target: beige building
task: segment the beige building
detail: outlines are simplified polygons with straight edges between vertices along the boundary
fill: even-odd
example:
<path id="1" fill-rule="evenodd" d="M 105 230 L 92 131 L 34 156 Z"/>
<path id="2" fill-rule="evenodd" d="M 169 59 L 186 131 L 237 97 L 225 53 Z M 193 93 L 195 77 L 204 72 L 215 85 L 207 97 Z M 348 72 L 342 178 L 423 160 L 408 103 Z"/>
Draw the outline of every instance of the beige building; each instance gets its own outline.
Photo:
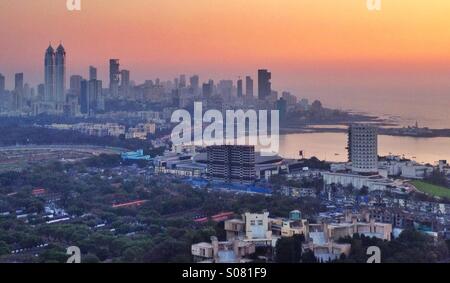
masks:
<path id="1" fill-rule="evenodd" d="M 243 219 L 245 223 L 245 240 L 264 239 L 272 239 L 272 232 L 269 225 L 269 212 L 265 212 L 261 214 L 254 213 L 250 213 L 246 212 L 248 213 L 243 214 Z"/>
<path id="2" fill-rule="evenodd" d="M 295 235 L 304 235 L 306 240 L 309 234 L 309 225 L 307 220 L 305 219 L 296 220 L 279 218 L 272 218 L 270 220 L 273 233 L 282 237 L 292 237 Z"/>
<path id="3" fill-rule="evenodd" d="M 247 213 L 242 214 L 242 219 L 233 219 L 225 221 L 225 229 L 227 237 L 227 240 L 231 240 L 238 239 L 248 242 L 252 242 L 259 246 L 274 246 L 276 242 L 277 238 L 273 237 L 272 234 L 271 224 L 269 220 L 269 212 L 259 213 Z"/>
<path id="4" fill-rule="evenodd" d="M 255 246 L 252 242 L 248 242 L 236 239 L 231 241 L 220 241 L 215 237 L 211 237 L 211 243 L 202 242 L 202 243 L 193 244 L 191 247 L 191 252 L 196 262 L 226 263 L 236 263 L 247 262 L 246 257 L 255 253 Z"/>
<path id="5" fill-rule="evenodd" d="M 224 228 L 226 232 L 226 236 L 227 240 L 241 239 L 245 238 L 245 221 L 244 221 L 240 219 L 233 219 L 225 221 Z"/>

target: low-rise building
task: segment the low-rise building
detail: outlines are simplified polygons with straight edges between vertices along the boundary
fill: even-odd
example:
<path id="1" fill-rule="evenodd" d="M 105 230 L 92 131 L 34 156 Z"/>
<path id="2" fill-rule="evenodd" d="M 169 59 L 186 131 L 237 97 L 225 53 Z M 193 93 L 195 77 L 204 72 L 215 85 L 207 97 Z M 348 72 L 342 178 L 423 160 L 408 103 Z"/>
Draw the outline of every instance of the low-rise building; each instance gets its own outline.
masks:
<path id="1" fill-rule="evenodd" d="M 203 242 L 191 245 L 191 252 L 196 262 L 213 263 L 237 263 L 248 262 L 249 260 L 244 258 L 255 253 L 256 249 L 254 243 L 240 240 L 222 241 L 218 241 L 217 237 L 212 236 L 211 243 Z"/>
<path id="2" fill-rule="evenodd" d="M 360 188 L 367 187 L 370 191 L 377 190 L 387 190 L 395 186 L 394 182 L 381 176 L 377 174 L 363 174 L 344 172 L 323 172 L 322 175 L 324 180 L 324 184 L 327 185 L 338 184 L 344 186 L 348 186 L 350 185 L 357 189 L 362 189 Z"/>

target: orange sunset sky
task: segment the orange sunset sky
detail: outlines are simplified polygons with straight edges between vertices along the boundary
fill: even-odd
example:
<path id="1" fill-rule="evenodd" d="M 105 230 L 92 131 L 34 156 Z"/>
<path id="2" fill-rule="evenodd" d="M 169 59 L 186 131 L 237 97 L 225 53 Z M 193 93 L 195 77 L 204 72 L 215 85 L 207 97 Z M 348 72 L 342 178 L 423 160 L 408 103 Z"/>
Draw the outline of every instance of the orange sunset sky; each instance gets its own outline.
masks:
<path id="1" fill-rule="evenodd" d="M 109 58 L 120 58 L 122 67 L 131 70 L 132 78 L 138 82 L 153 78 L 170 79 L 181 73 L 200 74 L 202 80 L 224 78 L 233 79 L 250 74 L 254 76 L 257 68 L 269 68 L 273 73 L 273 83 L 275 88 L 322 95 L 332 89 L 350 85 L 372 87 L 375 82 L 390 85 L 394 88 L 415 84 L 422 86 L 433 86 L 448 83 L 450 76 L 450 0 L 382 0 L 382 11 L 370 12 L 366 7 L 366 0 L 82 0 L 82 12 L 70 12 L 66 10 L 66 0 L 0 0 L 0 70 L 7 78 L 7 86 L 12 86 L 12 77 L 15 72 L 25 71 L 25 79 L 34 85 L 43 81 L 43 54 L 50 41 L 55 45 L 62 41 L 68 54 L 68 75 L 79 74 L 86 76 L 88 65 L 97 65 L 102 79 L 107 79 L 107 62 Z"/>

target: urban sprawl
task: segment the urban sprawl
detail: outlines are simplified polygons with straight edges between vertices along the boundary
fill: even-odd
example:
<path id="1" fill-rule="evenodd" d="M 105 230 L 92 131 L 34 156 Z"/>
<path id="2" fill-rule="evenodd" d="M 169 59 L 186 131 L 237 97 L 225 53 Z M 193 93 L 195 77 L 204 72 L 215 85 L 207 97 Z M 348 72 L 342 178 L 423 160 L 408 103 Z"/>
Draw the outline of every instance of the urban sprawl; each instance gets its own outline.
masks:
<path id="1" fill-rule="evenodd" d="M 199 76 L 181 75 L 170 81 L 155 79 L 139 84 L 132 80 L 129 70 L 121 69 L 118 58 L 109 61 L 109 84 L 106 88 L 92 65 L 88 70 L 88 78 L 72 74 L 66 87 L 66 52 L 61 43 L 55 50 L 50 45 L 44 54 L 44 81 L 36 87 L 27 84 L 23 73 L 15 74 L 13 90 L 5 89 L 5 76 L 0 74 L 0 128 L 13 134 L 0 139 L 0 262 L 64 262 L 67 258 L 65 248 L 78 245 L 84 262 L 362 262 L 367 260 L 366 247 L 380 246 L 384 262 L 444 262 L 449 260 L 450 220 L 450 167 L 445 160 L 436 160 L 436 164 L 423 164 L 398 155 L 378 156 L 379 124 L 371 118 L 326 108 L 317 100 L 311 103 L 286 91 L 279 93 L 272 89 L 270 72 L 264 69 L 258 70 L 256 88 L 252 77 L 248 75 L 243 79 L 200 82 Z M 348 133 L 348 162 L 334 163 L 307 156 L 299 144 L 298 157 L 265 156 L 253 145 L 218 145 L 172 144 L 171 132 L 175 124 L 171 122 L 172 113 L 180 108 L 192 112 L 197 101 L 202 101 L 204 110 L 217 109 L 223 112 L 236 109 L 279 110 L 280 128 L 334 123 L 346 126 Z M 410 131 L 420 131 L 417 126 Z"/>

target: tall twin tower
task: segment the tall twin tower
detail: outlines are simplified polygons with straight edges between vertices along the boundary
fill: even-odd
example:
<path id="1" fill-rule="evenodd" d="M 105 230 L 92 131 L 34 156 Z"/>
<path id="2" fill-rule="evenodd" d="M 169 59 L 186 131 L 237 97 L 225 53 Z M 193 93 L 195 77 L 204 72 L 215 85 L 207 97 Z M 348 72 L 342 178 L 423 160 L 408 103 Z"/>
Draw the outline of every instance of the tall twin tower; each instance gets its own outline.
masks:
<path id="1" fill-rule="evenodd" d="M 46 103 L 54 105 L 56 111 L 62 111 L 63 107 L 66 102 L 66 53 L 64 48 L 61 43 L 55 51 L 51 45 L 47 48 L 45 55 L 45 95 L 44 99 Z"/>

